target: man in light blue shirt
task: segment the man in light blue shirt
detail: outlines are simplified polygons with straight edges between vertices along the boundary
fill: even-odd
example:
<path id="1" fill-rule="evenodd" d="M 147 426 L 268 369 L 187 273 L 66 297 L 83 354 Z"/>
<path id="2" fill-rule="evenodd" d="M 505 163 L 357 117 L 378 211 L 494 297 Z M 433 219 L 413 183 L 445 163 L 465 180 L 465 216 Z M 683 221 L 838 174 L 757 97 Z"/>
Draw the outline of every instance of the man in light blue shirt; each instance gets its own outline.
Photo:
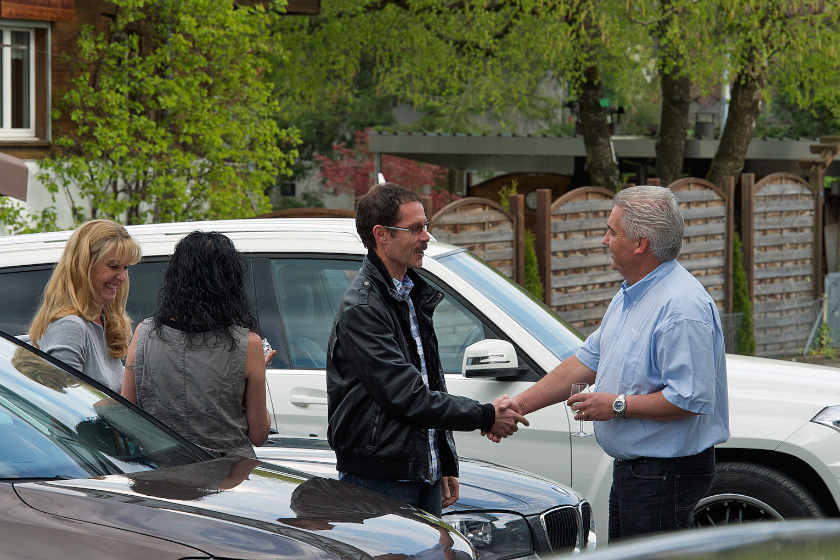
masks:
<path id="1" fill-rule="evenodd" d="M 611 250 L 611 267 L 625 279 L 619 292 L 613 298 L 598 330 L 588 337 L 580 349 L 527 391 L 507 401 L 508 406 L 523 414 L 565 400 L 576 412 L 575 418 L 593 421 L 598 442 L 615 460 L 610 501 L 609 540 L 692 527 L 695 504 L 710 490 L 715 470 L 714 446 L 729 438 L 727 387 L 724 342 L 719 314 L 714 302 L 698 280 L 677 262 L 684 232 L 684 221 L 674 194 L 668 188 L 644 186 L 625 189 L 616 195 L 602 243 Z M 585 382 L 593 386 L 593 392 L 570 395 L 572 382 Z"/>

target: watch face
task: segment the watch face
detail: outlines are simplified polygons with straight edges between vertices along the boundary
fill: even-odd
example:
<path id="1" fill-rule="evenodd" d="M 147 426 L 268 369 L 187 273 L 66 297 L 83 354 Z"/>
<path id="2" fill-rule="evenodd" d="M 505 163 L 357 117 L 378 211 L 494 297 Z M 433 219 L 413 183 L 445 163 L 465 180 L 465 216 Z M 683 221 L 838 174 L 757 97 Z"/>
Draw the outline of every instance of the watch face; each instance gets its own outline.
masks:
<path id="1" fill-rule="evenodd" d="M 612 409 L 617 413 L 621 413 L 625 410 L 626 406 L 625 400 L 621 400 L 617 399 L 613 404 Z"/>
<path id="2" fill-rule="evenodd" d="M 537 205 L 537 195 L 536 191 L 531 191 L 525 195 L 525 203 L 526 207 L 532 210 L 535 210 Z"/>

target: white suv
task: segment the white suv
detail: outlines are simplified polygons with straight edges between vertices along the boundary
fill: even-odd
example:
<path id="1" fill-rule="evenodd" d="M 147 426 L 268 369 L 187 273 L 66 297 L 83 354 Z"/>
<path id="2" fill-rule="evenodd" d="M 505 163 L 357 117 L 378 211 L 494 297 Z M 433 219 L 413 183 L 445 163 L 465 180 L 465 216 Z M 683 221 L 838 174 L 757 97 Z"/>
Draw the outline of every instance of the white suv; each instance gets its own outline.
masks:
<path id="1" fill-rule="evenodd" d="M 273 219 L 149 225 L 128 228 L 142 246 L 144 260 L 131 270 L 129 310 L 135 322 L 153 313 L 162 272 L 178 238 L 195 229 L 224 232 L 248 255 L 253 275 L 252 297 L 257 306 L 262 330 L 278 354 L 266 376 L 274 429 L 287 436 L 326 436 L 325 347 L 339 299 L 357 272 L 365 252 L 352 220 L 312 219 Z M 796 517 L 840 516 L 840 371 L 831 368 L 731 355 L 727 357 L 732 437 L 717 449 L 718 474 L 711 493 L 698 507 L 694 518 L 700 526 L 760 519 L 784 519 Z M 462 248 L 431 241 L 420 273 L 447 296 L 435 313 L 434 320 L 449 392 L 488 402 L 499 395 L 520 393 L 574 352 L 581 342 L 580 334 L 518 286 Z M 590 500 L 599 526 L 606 527 L 612 459 L 602 452 L 594 437 L 576 438 L 569 436 L 578 427 L 567 407 L 557 404 L 529 415 L 531 425 L 496 446 L 475 432 L 456 434 L 459 454 L 518 467 L 570 485 Z M 69 232 L 0 237 L 0 293 L 4 294 L 0 318 L 0 329 L 18 336 L 25 333 L 53 264 L 59 257 Z M 461 369 L 466 348 L 486 339 L 498 339 L 497 346 L 515 349 L 517 376 L 502 370 Z"/>

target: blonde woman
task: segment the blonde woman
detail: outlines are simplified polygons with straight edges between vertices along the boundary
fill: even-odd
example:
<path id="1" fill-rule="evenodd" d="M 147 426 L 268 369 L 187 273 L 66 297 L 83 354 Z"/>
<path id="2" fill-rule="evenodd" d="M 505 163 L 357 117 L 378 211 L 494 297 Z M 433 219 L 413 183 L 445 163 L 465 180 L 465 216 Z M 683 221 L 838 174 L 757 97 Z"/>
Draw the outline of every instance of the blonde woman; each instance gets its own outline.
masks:
<path id="1" fill-rule="evenodd" d="M 121 389 L 124 369 L 121 359 L 126 356 L 131 337 L 131 321 L 125 310 L 129 286 L 128 268 L 140 260 L 140 247 L 123 226 L 109 220 L 92 220 L 78 227 L 71 236 L 45 290 L 42 302 L 29 330 L 30 338 L 37 347 L 117 392 Z"/>

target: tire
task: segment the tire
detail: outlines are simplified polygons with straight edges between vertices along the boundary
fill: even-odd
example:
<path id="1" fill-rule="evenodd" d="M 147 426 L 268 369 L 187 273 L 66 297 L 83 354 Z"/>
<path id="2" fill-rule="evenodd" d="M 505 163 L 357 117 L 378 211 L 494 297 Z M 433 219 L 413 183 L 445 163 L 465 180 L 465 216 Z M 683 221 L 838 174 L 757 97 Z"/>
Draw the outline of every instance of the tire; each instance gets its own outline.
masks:
<path id="1" fill-rule="evenodd" d="M 710 493 L 699 502 L 695 509 L 694 516 L 695 527 L 700 528 L 764 520 L 786 520 L 794 518 L 812 518 L 825 517 L 822 509 L 811 493 L 799 483 L 786 474 L 772 468 L 756 464 L 736 462 L 721 462 L 716 467 L 716 474 Z"/>

